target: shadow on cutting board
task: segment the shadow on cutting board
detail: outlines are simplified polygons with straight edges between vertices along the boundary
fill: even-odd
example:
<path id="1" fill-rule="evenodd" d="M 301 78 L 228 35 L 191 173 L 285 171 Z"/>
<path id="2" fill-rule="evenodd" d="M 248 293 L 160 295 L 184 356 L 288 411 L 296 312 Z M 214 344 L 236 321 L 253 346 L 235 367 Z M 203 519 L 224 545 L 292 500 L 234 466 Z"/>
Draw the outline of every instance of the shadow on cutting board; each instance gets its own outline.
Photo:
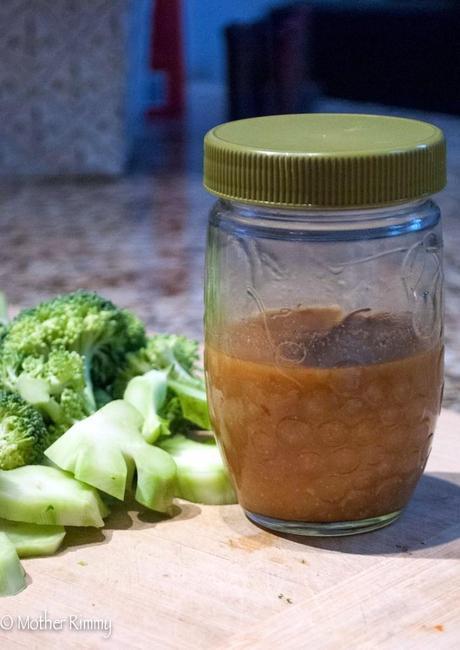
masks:
<path id="1" fill-rule="evenodd" d="M 335 538 L 311 537 L 277 534 L 255 525 L 244 517 L 242 510 L 233 506 L 221 508 L 220 515 L 227 526 L 237 537 L 232 542 L 232 546 L 253 551 L 263 550 L 267 546 L 275 546 L 279 549 L 297 551 L 303 547 L 308 554 L 308 548 L 346 554 L 412 557 L 418 558 L 423 557 L 460 559 L 460 545 L 448 544 L 460 538 L 460 473 L 439 473 L 423 474 L 411 501 L 398 520 L 390 526 L 368 533 Z"/>
<path id="2" fill-rule="evenodd" d="M 367 555 L 389 555 L 398 554 L 410 557 L 437 557 L 437 547 L 444 558 L 460 559 L 460 546 L 447 553 L 445 549 L 448 543 L 460 538 L 460 474 L 440 472 L 423 475 L 409 504 L 400 517 L 394 524 L 373 532 L 353 536 L 337 538 L 299 538 L 295 536 L 281 536 L 285 539 L 320 549 L 345 553 Z"/>
<path id="3" fill-rule="evenodd" d="M 135 503 L 126 504 L 114 501 L 110 504 L 111 512 L 105 521 L 103 529 L 75 527 L 68 527 L 66 536 L 59 552 L 63 553 L 70 549 L 108 543 L 111 539 L 113 530 L 122 530 L 150 528 L 164 521 L 181 521 L 193 518 L 200 514 L 201 510 L 199 506 L 188 502 L 180 501 L 173 506 L 173 510 L 170 516 L 144 509 Z"/>

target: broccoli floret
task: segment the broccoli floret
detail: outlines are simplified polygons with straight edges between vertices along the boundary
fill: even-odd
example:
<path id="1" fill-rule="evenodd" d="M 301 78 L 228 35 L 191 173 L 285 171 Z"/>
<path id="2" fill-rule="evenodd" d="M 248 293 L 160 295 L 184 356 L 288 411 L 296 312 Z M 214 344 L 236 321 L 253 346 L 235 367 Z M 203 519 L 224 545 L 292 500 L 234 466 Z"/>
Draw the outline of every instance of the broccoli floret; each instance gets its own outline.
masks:
<path id="1" fill-rule="evenodd" d="M 198 343 L 183 336 L 164 334 L 158 334 L 149 339 L 146 347 L 133 354 L 128 355 L 126 362 L 115 382 L 113 391 L 116 396 L 123 395 L 127 385 L 134 377 L 144 374 L 152 370 L 166 370 L 168 374 L 168 393 L 159 412 L 160 417 L 171 424 L 170 432 L 188 431 L 193 428 L 210 429 L 210 424 L 204 383 L 197 371 L 196 365 L 199 356 Z"/>
<path id="2" fill-rule="evenodd" d="M 144 326 L 131 312 L 120 309 L 111 302 L 94 293 L 85 291 L 78 291 L 43 302 L 32 309 L 23 310 L 9 325 L 2 347 L 5 353 L 12 352 L 21 358 L 48 356 L 51 350 L 62 349 L 78 352 L 84 359 L 85 376 L 89 399 L 93 399 L 92 384 L 104 388 L 112 382 L 127 354 L 143 347 L 146 342 Z"/>
<path id="3" fill-rule="evenodd" d="M 47 441 L 47 431 L 42 417 L 36 409 L 17 395 L 4 392 L 0 392 L 0 470 L 10 470 L 28 464 L 32 464 L 40 461 Z"/>
<path id="4" fill-rule="evenodd" d="M 159 334 L 149 338 L 146 348 L 152 365 L 159 368 L 165 368 L 172 366 L 180 373 L 184 370 L 191 375 L 195 371 L 197 362 L 199 358 L 199 346 L 198 342 L 183 336 L 171 334 Z"/>
<path id="5" fill-rule="evenodd" d="M 84 372 L 84 360 L 78 353 L 60 349 L 50 351 L 48 357 L 27 357 L 21 361 L 15 354 L 6 354 L 2 355 L 0 367 L 3 386 L 9 390 L 17 392 L 25 400 L 37 408 L 42 413 L 49 432 L 49 444 L 71 426 L 76 421 L 85 417 L 95 410 L 92 400 L 87 396 Z"/>
<path id="6" fill-rule="evenodd" d="M 59 435 L 73 424 L 96 410 L 97 406 L 95 392 L 99 400 L 101 395 L 112 383 L 127 354 L 143 347 L 146 342 L 145 331 L 141 322 L 130 312 L 119 309 L 109 301 L 92 292 L 78 291 L 41 303 L 35 308 L 22 311 L 9 325 L 0 347 L 0 376 L 4 387 L 19 392 L 34 404 L 38 404 L 48 420 L 53 435 Z"/>
<path id="7" fill-rule="evenodd" d="M 159 370 L 173 368 L 180 377 L 184 372 L 188 376 L 194 376 L 196 372 L 196 367 L 199 356 L 199 345 L 197 341 L 186 338 L 188 337 L 169 334 L 158 334 L 148 338 L 146 346 L 126 356 L 125 363 L 117 374 L 113 388 L 113 394 L 115 398 L 122 397 L 129 381 L 134 377 L 141 375 L 153 369 Z"/>
<path id="8" fill-rule="evenodd" d="M 44 453 L 51 461 L 64 470 L 73 474 L 75 478 L 104 492 L 122 501 L 131 489 L 136 475 L 135 500 L 150 509 L 162 512 L 169 512 L 175 491 L 176 465 L 168 453 L 147 443 L 141 433 L 143 418 L 136 408 L 122 400 L 114 400 L 89 417 L 75 424 L 50 447 Z"/>
<path id="9" fill-rule="evenodd" d="M 168 387 L 178 399 L 182 410 L 182 419 L 186 422 L 190 422 L 202 429 L 207 430 L 211 428 L 203 379 L 197 374 L 196 365 L 199 356 L 198 343 L 183 336 L 167 335 L 158 335 L 151 338 L 148 343 L 147 349 L 152 365 L 156 367 L 169 368 Z"/>
<path id="10" fill-rule="evenodd" d="M 52 350 L 47 357 L 27 357 L 22 364 L 22 370 L 18 376 L 14 361 L 14 357 L 10 363 L 7 356 L 3 358 L 2 368 L 4 372 L 3 384 L 10 390 L 15 390 L 28 402 L 41 411 L 46 423 L 50 434 L 48 440 L 49 444 L 77 421 L 86 417 L 96 409 L 92 401 L 88 397 L 85 388 L 84 363 L 83 358 L 76 352 L 70 352 L 66 350 Z"/>

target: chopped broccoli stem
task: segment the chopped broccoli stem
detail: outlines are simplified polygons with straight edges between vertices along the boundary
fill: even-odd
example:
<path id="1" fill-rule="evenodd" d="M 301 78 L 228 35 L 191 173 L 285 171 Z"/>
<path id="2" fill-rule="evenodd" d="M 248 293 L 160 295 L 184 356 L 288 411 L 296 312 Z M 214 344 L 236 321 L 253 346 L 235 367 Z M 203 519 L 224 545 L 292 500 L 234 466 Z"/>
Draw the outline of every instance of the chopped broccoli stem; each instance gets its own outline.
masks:
<path id="1" fill-rule="evenodd" d="M 142 375 L 130 380 L 124 394 L 124 400 L 132 405 L 140 412 L 143 417 L 142 434 L 147 442 L 152 443 L 156 441 L 160 435 L 169 433 L 165 421 L 157 414 L 166 400 L 168 376 L 166 371 L 152 370 Z"/>
<path id="2" fill-rule="evenodd" d="M 172 434 L 181 433 L 185 434 L 193 429 L 197 429 L 195 424 L 185 419 L 183 414 L 181 405 L 178 397 L 168 388 L 167 398 L 160 412 L 160 416 L 166 423 L 167 428 L 170 435 Z"/>
<path id="3" fill-rule="evenodd" d="M 84 356 L 83 358 L 84 360 L 83 365 L 85 382 L 84 393 L 88 401 L 89 407 L 90 414 L 96 410 L 96 400 L 94 394 L 93 387 L 93 383 L 91 375 L 91 360 L 89 356 Z"/>
<path id="4" fill-rule="evenodd" d="M 175 488 L 176 466 L 171 457 L 164 451 L 147 443 L 141 433 L 143 419 L 139 411 L 127 402 L 120 400 L 111 402 L 89 417 L 77 423 L 44 452 L 48 458 L 58 466 L 71 473 L 78 479 L 122 501 L 131 487 L 136 472 L 135 500 L 148 508 L 162 512 L 168 512 L 171 506 Z"/>
<path id="5" fill-rule="evenodd" d="M 199 428 L 205 430 L 210 430 L 211 426 L 207 404 L 206 393 L 203 386 L 185 382 L 180 380 L 168 379 L 168 386 L 178 397 L 182 410 L 183 418 L 195 424 Z"/>
<path id="6" fill-rule="evenodd" d="M 45 525 L 95 526 L 99 527 L 103 526 L 103 518 L 108 515 L 108 509 L 94 488 L 84 484 L 57 468 L 38 465 L 28 465 L 8 471 L 0 471 L 0 517 L 10 520 Z"/>
<path id="7" fill-rule="evenodd" d="M 64 526 L 42 525 L 12 521 L 4 519 L 0 519 L 0 533 L 5 533 L 14 545 L 17 553 L 20 558 L 39 556 L 46 556 L 55 554 L 61 545 L 66 533 Z"/>
<path id="8" fill-rule="evenodd" d="M 232 504 L 236 502 L 236 497 L 233 487 L 217 446 L 214 441 L 202 442 L 197 442 L 182 435 L 175 435 L 160 441 L 159 446 L 166 451 L 173 457 L 177 467 L 178 496 L 193 502 L 214 505 Z"/>
<path id="9" fill-rule="evenodd" d="M 25 374 L 21 374 L 18 379 L 16 387 L 19 394 L 26 402 L 35 407 L 41 412 L 44 417 L 54 422 L 62 424 L 66 423 L 66 415 L 62 407 L 55 399 L 51 397 L 48 384 L 44 379 L 29 376 Z"/>
<path id="10" fill-rule="evenodd" d="M 9 596 L 14 595 L 25 589 L 26 585 L 25 574 L 14 545 L 5 533 L 0 532 L 0 596 Z"/>

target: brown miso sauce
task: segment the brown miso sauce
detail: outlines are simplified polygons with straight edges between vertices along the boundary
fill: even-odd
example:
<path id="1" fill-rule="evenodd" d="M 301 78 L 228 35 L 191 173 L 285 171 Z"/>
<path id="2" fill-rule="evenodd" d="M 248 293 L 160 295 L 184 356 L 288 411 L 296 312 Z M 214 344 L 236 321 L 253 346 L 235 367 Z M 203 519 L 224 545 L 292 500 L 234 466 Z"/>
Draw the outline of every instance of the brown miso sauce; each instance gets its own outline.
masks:
<path id="1" fill-rule="evenodd" d="M 271 312 L 234 324 L 218 342 L 207 341 L 205 362 L 212 422 L 236 485 L 241 505 L 251 512 L 280 519 L 322 523 L 365 519 L 398 511 L 407 503 L 427 461 L 442 393 L 443 356 L 441 343 L 431 344 L 417 336 L 409 314 L 389 314 L 362 310 L 346 315 L 336 308 L 315 308 Z"/>

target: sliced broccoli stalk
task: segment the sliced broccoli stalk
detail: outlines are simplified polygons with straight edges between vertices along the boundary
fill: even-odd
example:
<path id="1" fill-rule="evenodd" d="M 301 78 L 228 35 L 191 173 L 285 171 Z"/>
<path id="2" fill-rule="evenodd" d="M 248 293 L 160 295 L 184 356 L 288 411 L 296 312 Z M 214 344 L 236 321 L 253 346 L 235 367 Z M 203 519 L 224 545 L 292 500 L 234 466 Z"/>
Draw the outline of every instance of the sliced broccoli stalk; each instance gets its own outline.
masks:
<path id="1" fill-rule="evenodd" d="M 141 432 L 143 418 L 139 411 L 130 404 L 122 400 L 117 400 L 108 404 L 91 416 L 77 423 L 44 452 L 50 460 L 63 469 L 70 472 L 78 479 L 118 499 L 123 500 L 128 490 L 132 489 L 136 472 L 135 500 L 149 509 L 167 513 L 171 506 L 175 490 L 176 466 L 171 457 L 161 449 L 152 446 L 146 442 Z"/>
<path id="2" fill-rule="evenodd" d="M 205 389 L 201 383 L 197 382 L 186 382 L 182 380 L 177 380 L 170 378 L 168 381 L 168 386 L 178 398 L 180 403 L 184 419 L 191 422 L 201 429 L 210 431 L 211 427 Z"/>
<path id="3" fill-rule="evenodd" d="M 64 526 L 41 525 L 5 520 L 7 519 L 0 519 L 0 533 L 5 533 L 14 546 L 19 557 L 23 558 L 39 556 L 47 556 L 55 554 L 61 545 L 66 533 Z"/>
<path id="4" fill-rule="evenodd" d="M 0 596 L 8 596 L 15 595 L 26 588 L 25 572 L 19 560 L 14 544 L 5 533 L 0 532 Z"/>
<path id="5" fill-rule="evenodd" d="M 0 391 L 0 470 L 9 470 L 24 465 L 37 462 L 41 459 L 47 438 L 47 431 L 42 417 L 38 411 L 17 395 Z"/>
<path id="6" fill-rule="evenodd" d="M 220 505 L 236 503 L 236 495 L 218 448 L 214 441 L 198 442 L 179 434 L 159 441 L 159 446 L 173 457 L 177 467 L 178 496 L 193 502 L 212 505 Z"/>
<path id="7" fill-rule="evenodd" d="M 76 480 L 68 474 L 56 468 L 39 465 L 29 465 L 6 471 L 0 471 L 0 517 L 14 521 L 47 525 L 92 526 L 103 527 L 103 518 L 108 515 L 109 511 L 95 489 Z"/>
<path id="8" fill-rule="evenodd" d="M 168 390 L 167 397 L 163 406 L 159 414 L 160 416 L 166 424 L 169 435 L 179 433 L 185 434 L 194 429 L 196 429 L 196 425 L 184 418 L 181 405 L 178 397 L 169 389 Z"/>
<path id="9" fill-rule="evenodd" d="M 149 443 L 153 443 L 162 435 L 169 435 L 169 430 L 167 424 L 158 414 L 165 401 L 167 392 L 168 376 L 167 371 L 152 370 L 142 375 L 134 378 L 130 380 L 124 394 L 124 400 L 132 405 L 140 412 L 143 417 L 142 434 L 145 440 Z"/>

